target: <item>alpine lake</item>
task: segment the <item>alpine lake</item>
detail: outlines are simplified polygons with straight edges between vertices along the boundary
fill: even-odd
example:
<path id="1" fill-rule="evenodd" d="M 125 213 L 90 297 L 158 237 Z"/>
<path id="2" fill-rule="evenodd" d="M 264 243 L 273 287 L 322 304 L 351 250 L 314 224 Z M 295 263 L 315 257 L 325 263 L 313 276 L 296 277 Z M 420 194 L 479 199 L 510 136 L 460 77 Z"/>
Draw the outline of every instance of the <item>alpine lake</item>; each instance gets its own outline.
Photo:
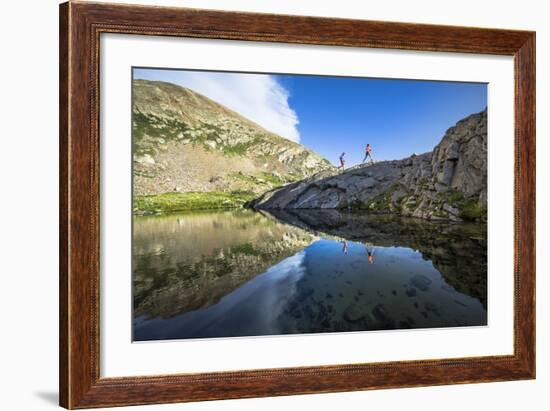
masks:
<path id="1" fill-rule="evenodd" d="M 384 215 L 333 210 L 281 210 L 268 213 L 244 209 L 226 211 L 206 211 L 154 216 L 133 216 L 133 340 L 138 341 L 292 334 L 474 326 L 487 325 L 487 228 L 486 224 L 434 222 Z"/>

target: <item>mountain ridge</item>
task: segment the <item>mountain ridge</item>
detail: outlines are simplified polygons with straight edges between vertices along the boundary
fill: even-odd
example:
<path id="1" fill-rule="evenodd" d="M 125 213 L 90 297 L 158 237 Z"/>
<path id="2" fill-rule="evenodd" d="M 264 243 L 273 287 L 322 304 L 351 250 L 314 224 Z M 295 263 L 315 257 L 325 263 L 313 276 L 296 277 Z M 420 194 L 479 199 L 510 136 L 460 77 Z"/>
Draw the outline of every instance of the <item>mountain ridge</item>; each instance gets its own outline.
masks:
<path id="1" fill-rule="evenodd" d="M 133 80 L 133 139 L 134 193 L 141 196 L 175 192 L 247 192 L 259 194 L 274 187 L 312 175 L 320 171 L 335 168 L 330 162 L 312 150 L 269 131 L 238 113 L 193 90 L 166 82 L 142 80 Z"/>

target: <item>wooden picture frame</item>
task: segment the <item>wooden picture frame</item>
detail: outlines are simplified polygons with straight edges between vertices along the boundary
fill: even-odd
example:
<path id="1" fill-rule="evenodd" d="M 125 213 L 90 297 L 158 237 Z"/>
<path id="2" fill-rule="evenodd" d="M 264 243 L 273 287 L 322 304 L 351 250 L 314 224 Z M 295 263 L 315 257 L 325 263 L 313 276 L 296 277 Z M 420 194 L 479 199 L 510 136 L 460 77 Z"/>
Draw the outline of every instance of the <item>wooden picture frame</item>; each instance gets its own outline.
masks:
<path id="1" fill-rule="evenodd" d="M 191 9 L 70 2 L 60 5 L 60 335 L 60 405 L 67 408 L 84 408 L 330 392 L 528 379 L 535 378 L 535 32 L 322 18 L 211 11 Z M 109 33 L 258 41 L 446 52 L 477 53 L 513 56 L 515 67 L 515 160 L 514 355 L 324 366 L 118 378 L 100 378 L 99 365 L 99 255 L 100 251 L 99 190 L 99 53 L 101 33 Z"/>

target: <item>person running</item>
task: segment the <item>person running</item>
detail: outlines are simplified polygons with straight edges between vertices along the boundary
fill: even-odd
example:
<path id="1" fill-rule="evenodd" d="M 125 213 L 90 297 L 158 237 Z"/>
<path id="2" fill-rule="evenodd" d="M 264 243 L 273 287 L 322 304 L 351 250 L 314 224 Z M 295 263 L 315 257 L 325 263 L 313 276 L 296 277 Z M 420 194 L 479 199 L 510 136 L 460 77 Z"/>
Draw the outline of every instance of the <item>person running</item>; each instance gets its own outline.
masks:
<path id="1" fill-rule="evenodd" d="M 368 159 L 366 158 L 370 158 L 371 162 L 374 161 L 371 153 L 372 151 L 372 146 L 369 144 L 367 144 L 365 148 L 365 156 L 362 162 L 363 163 Z"/>
<path id="2" fill-rule="evenodd" d="M 374 252 L 375 248 L 374 245 L 370 251 L 367 245 L 366 250 L 367 248 L 367 254 L 368 262 L 371 264 L 375 263 L 374 262 Z"/>
<path id="3" fill-rule="evenodd" d="M 343 245 L 342 251 L 346 256 L 348 253 L 348 245 L 346 240 L 344 240 L 342 241 Z"/>
<path id="4" fill-rule="evenodd" d="M 345 152 L 343 152 L 339 158 L 340 164 L 341 165 L 337 168 L 340 169 L 340 167 L 343 171 L 345 167 L 345 160 L 344 155 L 345 157 Z"/>

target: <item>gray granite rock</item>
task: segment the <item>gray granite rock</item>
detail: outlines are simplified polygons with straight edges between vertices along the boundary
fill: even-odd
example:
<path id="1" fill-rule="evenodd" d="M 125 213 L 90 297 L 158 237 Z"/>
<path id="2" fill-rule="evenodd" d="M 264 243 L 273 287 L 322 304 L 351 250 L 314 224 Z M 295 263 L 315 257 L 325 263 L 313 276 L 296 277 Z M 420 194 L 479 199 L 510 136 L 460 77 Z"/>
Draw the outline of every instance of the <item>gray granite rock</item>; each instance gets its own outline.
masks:
<path id="1" fill-rule="evenodd" d="M 253 202 L 253 206 L 258 209 L 328 209 L 332 208 L 349 209 L 361 209 L 383 213 L 390 213 L 427 219 L 460 221 L 464 219 L 486 219 L 487 195 L 487 111 L 479 112 L 460 121 L 448 130 L 433 151 L 419 155 L 415 154 L 402 160 L 382 161 L 355 166 L 343 172 L 331 170 L 325 170 L 310 177 L 264 194 Z"/>

